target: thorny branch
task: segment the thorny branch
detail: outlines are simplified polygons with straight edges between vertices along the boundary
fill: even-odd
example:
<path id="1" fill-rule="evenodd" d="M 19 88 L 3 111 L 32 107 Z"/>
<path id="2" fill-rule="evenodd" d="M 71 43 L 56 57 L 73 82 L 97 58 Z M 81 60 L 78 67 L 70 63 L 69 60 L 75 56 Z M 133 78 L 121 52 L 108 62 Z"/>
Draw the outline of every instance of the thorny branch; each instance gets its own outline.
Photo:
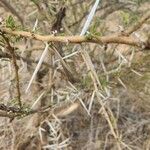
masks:
<path id="1" fill-rule="evenodd" d="M 5 117 L 12 118 L 17 117 L 21 116 L 19 117 L 23 117 L 33 114 L 38 113 L 42 113 L 49 112 L 50 117 L 52 117 L 52 114 L 54 114 L 59 117 L 63 117 L 70 114 L 71 113 L 77 109 L 80 105 L 81 104 L 77 101 L 73 103 L 68 103 L 63 105 L 60 107 L 53 108 L 51 105 L 43 107 L 39 109 L 26 109 L 28 108 L 20 109 L 18 108 L 13 106 L 9 106 L 2 104 L 0 104 L 0 117 Z"/>
<path id="2" fill-rule="evenodd" d="M 32 39 L 43 41 L 68 43 L 78 43 L 80 44 L 84 42 L 102 44 L 116 43 L 121 44 L 126 44 L 134 46 L 141 46 L 137 40 L 131 37 L 129 37 L 129 35 L 139 29 L 142 25 L 144 23 L 150 18 L 150 13 L 147 13 L 146 15 L 141 18 L 141 20 L 139 20 L 137 24 L 123 32 L 123 35 L 114 34 L 114 35 L 109 36 L 105 36 L 99 37 L 101 36 L 96 36 L 88 37 L 88 35 L 84 36 L 61 36 L 47 35 L 43 35 L 35 34 L 30 32 L 20 31 L 15 31 L 8 28 L 1 28 L 0 30 L 1 32 L 0 33 L 7 45 L 7 49 L 8 49 L 10 54 L 7 54 L 6 57 L 10 58 L 11 55 L 15 69 L 16 79 L 17 94 L 18 102 L 20 108 L 22 107 L 21 101 L 21 97 L 19 83 L 18 67 L 17 64 L 16 59 L 22 59 L 25 61 L 29 61 L 20 57 L 15 54 L 14 49 L 10 44 L 9 40 L 5 34 L 15 35 L 16 36 L 20 36 Z M 0 112 L 0 116 L 13 118 L 11 117 L 21 116 L 21 114 L 27 114 L 24 116 L 34 113 L 39 111 L 29 111 L 28 113 L 20 109 L 19 110 L 19 111 L 13 108 L 11 110 L 11 107 L 8 108 L 5 105 L 4 107 L 0 107 Z M 145 48 L 150 48 L 150 42 L 148 41 L 147 40 L 147 45 L 145 45 Z M 1 109 L 2 108 L 7 108 L 6 110 L 5 111 Z"/>
<path id="3" fill-rule="evenodd" d="M 45 111 L 49 110 L 50 107 L 51 109 L 51 106 L 47 106 L 40 109 L 31 110 L 29 109 L 22 109 L 12 106 L 7 106 L 3 104 L 0 104 L 0 117 L 5 117 L 12 118 L 17 117 L 21 116 L 19 117 L 24 117 L 32 114 L 45 112 Z"/>
<path id="4" fill-rule="evenodd" d="M 46 35 L 32 34 L 34 33 L 23 31 L 12 31 L 12 30 L 8 28 L 5 28 L 1 29 L 2 32 L 13 35 L 20 36 L 24 37 L 41 41 L 54 42 L 69 43 L 78 43 L 76 44 L 85 43 L 90 43 L 105 44 L 116 43 L 121 44 L 125 44 L 133 46 L 142 47 L 143 47 L 143 43 L 142 45 L 139 45 L 139 41 L 132 37 L 124 36 L 113 35 L 109 36 L 96 36 L 89 38 L 87 37 L 89 36 L 62 36 Z M 145 48 L 149 48 L 150 46 L 150 45 L 145 45 Z"/>
<path id="5" fill-rule="evenodd" d="M 133 27 L 131 27 L 125 31 L 124 30 L 123 35 L 118 35 L 114 34 L 110 36 L 97 36 L 95 35 L 89 38 L 89 36 L 88 35 L 82 36 L 63 36 L 45 35 L 41 35 L 30 32 L 22 31 L 12 30 L 8 28 L 1 28 L 0 31 L 3 33 L 10 34 L 12 35 L 24 37 L 41 41 L 48 42 L 52 42 L 69 43 L 78 43 L 80 44 L 85 42 L 88 43 L 106 44 L 112 43 L 125 44 L 133 46 L 142 47 L 143 47 L 143 43 L 141 44 L 140 45 L 139 41 L 132 37 L 129 37 L 130 34 L 135 31 L 139 29 L 142 25 L 143 24 L 150 18 L 150 12 L 149 12 L 140 19 Z M 146 48 L 150 48 L 149 41 L 147 41 L 144 43 L 144 47 Z"/>
<path id="6" fill-rule="evenodd" d="M 3 32 L 0 32 L 1 37 L 2 36 L 6 43 L 7 47 L 6 47 L 10 54 L 12 58 L 13 63 L 15 70 L 16 85 L 17 92 L 17 96 L 18 104 L 21 110 L 22 107 L 21 98 L 20 88 L 19 81 L 18 64 L 17 66 L 17 64 L 15 52 L 14 48 L 12 47 L 9 41 L 9 40 Z"/>

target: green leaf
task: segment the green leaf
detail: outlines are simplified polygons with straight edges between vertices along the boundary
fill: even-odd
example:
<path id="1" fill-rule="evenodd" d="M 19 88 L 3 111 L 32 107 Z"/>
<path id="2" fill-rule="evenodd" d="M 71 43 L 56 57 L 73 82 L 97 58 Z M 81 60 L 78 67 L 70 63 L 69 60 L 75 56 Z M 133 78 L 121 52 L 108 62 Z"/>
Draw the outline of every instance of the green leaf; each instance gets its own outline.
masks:
<path id="1" fill-rule="evenodd" d="M 120 15 L 121 15 L 122 21 L 125 27 L 127 27 L 135 23 L 136 21 L 137 23 L 138 17 L 137 11 L 136 13 L 122 11 Z"/>
<path id="2" fill-rule="evenodd" d="M 122 11 L 121 13 L 122 21 L 123 19 L 123 24 L 126 26 L 128 26 L 130 22 L 130 14 L 126 12 Z"/>
<path id="3" fill-rule="evenodd" d="M 36 4 L 40 1 L 38 0 L 31 0 L 31 2 L 34 2 L 32 3 Z"/>
<path id="4" fill-rule="evenodd" d="M 102 33 L 97 31 L 97 30 L 100 26 L 101 22 L 101 20 L 97 17 L 95 21 L 91 26 L 89 30 L 89 32 L 93 34 L 94 35 L 101 36 L 102 34 Z"/>
<path id="5" fill-rule="evenodd" d="M 15 23 L 16 25 L 14 18 L 10 15 L 6 20 L 6 27 L 9 28 L 14 29 L 16 27 Z"/>

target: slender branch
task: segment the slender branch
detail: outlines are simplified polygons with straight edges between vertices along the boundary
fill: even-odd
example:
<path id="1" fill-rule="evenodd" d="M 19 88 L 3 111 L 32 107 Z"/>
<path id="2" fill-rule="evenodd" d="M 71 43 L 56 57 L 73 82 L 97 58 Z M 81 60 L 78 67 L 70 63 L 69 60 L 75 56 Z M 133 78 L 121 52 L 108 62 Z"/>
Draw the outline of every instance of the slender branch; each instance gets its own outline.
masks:
<path id="1" fill-rule="evenodd" d="M 27 108 L 23 109 L 20 109 L 16 107 L 12 106 L 8 106 L 3 104 L 0 104 L 0 117 L 4 117 L 13 118 L 20 116 L 20 117 L 24 117 L 32 114 L 39 113 L 43 113 L 47 111 L 50 111 L 48 110 L 52 107 L 51 106 L 47 106 L 42 108 L 33 110 L 32 109 L 30 110 L 25 109 Z"/>
<path id="2" fill-rule="evenodd" d="M 125 44 L 133 46 L 135 46 L 139 47 L 144 46 L 142 45 L 144 44 L 140 45 L 139 41 L 132 37 L 124 36 L 113 35 L 109 36 L 96 36 L 89 38 L 85 35 L 86 36 L 61 36 L 47 35 L 43 35 L 35 34 L 30 32 L 22 31 L 14 31 L 8 28 L 2 28 L 0 31 L 5 33 L 13 35 L 18 36 L 24 37 L 41 41 L 54 42 L 69 43 L 79 43 L 77 44 L 86 43 L 84 42 L 89 43 L 106 44 L 112 43 Z M 145 45 L 146 49 L 148 47 L 149 49 L 150 45 Z"/>
<path id="3" fill-rule="evenodd" d="M 5 35 L 5 34 L 0 32 L 0 34 L 3 38 L 5 41 L 7 45 L 7 48 L 12 58 L 13 63 L 15 70 L 16 84 L 17 96 L 18 104 L 20 108 L 22 107 L 21 98 L 20 88 L 19 81 L 18 67 L 16 59 L 15 51 L 13 47 L 10 45 L 9 40 Z"/>
<path id="4" fill-rule="evenodd" d="M 29 110 L 24 109 L 20 109 L 16 107 L 12 106 L 7 106 L 3 104 L 0 104 L 0 117 L 5 117 L 12 118 L 19 117 L 23 117 L 37 113 L 42 113 L 49 112 L 49 113 L 52 118 L 51 114 L 54 114 L 59 117 L 63 117 L 71 113 L 75 110 L 80 106 L 80 104 L 77 100 L 77 102 L 64 104 L 60 107 L 56 108 L 52 108 L 52 106 L 51 105 L 43 107 L 39 109 Z"/>

